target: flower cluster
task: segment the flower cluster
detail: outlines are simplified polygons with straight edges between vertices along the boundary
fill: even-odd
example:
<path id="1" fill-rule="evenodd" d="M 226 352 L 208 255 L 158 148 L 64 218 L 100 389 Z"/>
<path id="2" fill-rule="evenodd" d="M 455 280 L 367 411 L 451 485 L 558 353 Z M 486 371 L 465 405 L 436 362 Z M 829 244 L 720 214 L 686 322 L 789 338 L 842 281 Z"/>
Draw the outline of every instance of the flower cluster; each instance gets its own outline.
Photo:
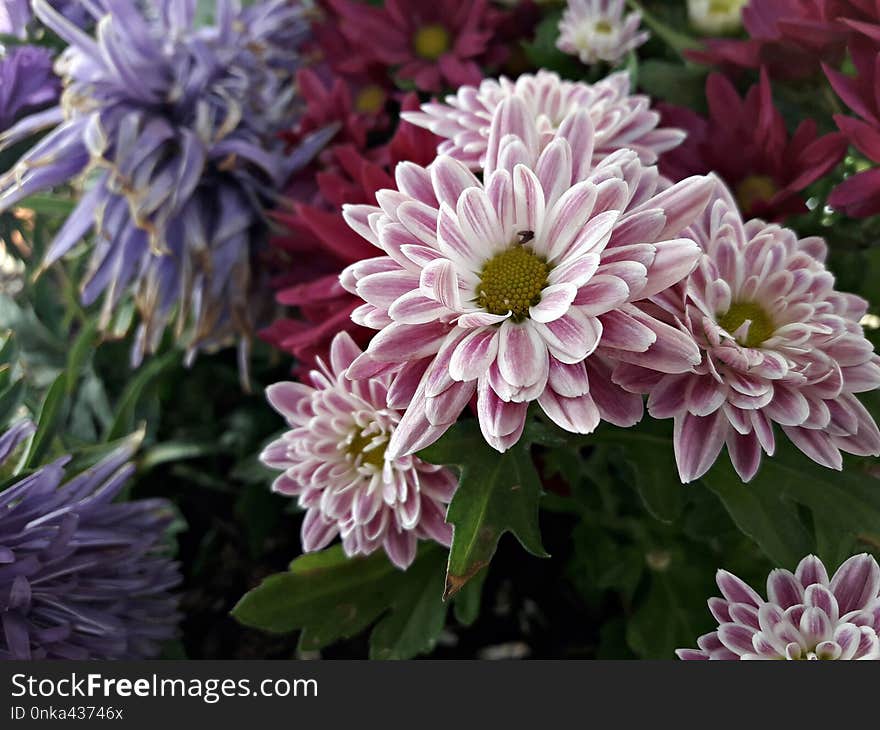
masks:
<path id="1" fill-rule="evenodd" d="M 165 535 L 175 515 L 170 503 L 156 499 L 122 502 L 114 502 L 133 472 L 131 447 L 125 445 L 85 472 L 65 481 L 65 467 L 70 457 L 60 458 L 13 482 L 0 495 L 0 624 L 0 659 L 144 659 L 158 655 L 162 642 L 174 637 L 179 619 L 177 597 L 171 592 L 181 581 L 178 565 L 169 558 Z M 0 464 L 7 460 L 35 428 L 24 420 L 0 435 Z"/>
<path id="2" fill-rule="evenodd" d="M 684 660 L 880 660 L 880 567 L 875 559 L 867 554 L 852 556 L 842 564 L 830 579 L 823 563 L 813 554 L 804 558 L 793 573 L 783 569 L 773 570 L 767 580 L 767 601 L 740 579 L 725 570 L 718 570 L 717 583 L 723 597 L 709 599 L 709 608 L 719 625 L 718 629 L 699 638 L 698 649 L 679 649 L 677 655 Z"/>
<path id="3" fill-rule="evenodd" d="M 261 304 L 258 294 L 261 274 L 252 267 L 266 227 L 261 211 L 292 172 L 304 165 L 327 136 L 319 132 L 290 155 L 283 155 L 279 133 L 290 126 L 298 111 L 292 80 L 301 62 L 295 50 L 309 32 L 302 7 L 279 0 L 267 0 L 237 12 L 220 2 L 215 26 L 195 26 L 195 0 L 156 0 L 147 12 L 136 2 L 113 3 L 111 13 L 98 3 L 83 5 L 97 14 L 98 34 L 94 39 L 43 0 L 34 0 L 38 18 L 70 44 L 55 65 L 65 84 L 61 105 L 23 119 L 3 137 L 7 145 L 42 129 L 52 130 L 0 180 L 0 207 L 6 209 L 38 191 L 86 176 L 86 191 L 45 255 L 45 266 L 61 258 L 91 230 L 96 237 L 81 296 L 86 305 L 104 295 L 103 324 L 108 325 L 125 293 L 133 292 L 141 318 L 132 360 L 155 350 L 166 325 L 176 314 L 178 334 L 186 332 L 189 352 L 223 343 L 234 333 L 246 344 Z"/>

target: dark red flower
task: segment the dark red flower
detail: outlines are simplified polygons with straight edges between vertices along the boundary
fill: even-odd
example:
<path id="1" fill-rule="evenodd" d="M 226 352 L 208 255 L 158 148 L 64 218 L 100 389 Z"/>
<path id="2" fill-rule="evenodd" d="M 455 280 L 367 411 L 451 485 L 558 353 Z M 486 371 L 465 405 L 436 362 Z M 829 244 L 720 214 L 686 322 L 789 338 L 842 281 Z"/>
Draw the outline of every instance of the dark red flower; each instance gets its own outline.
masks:
<path id="1" fill-rule="evenodd" d="M 418 89 L 433 92 L 479 82 L 482 77 L 479 61 L 486 55 L 499 15 L 485 0 L 462 2 L 458 0 L 389 0 L 381 7 L 351 0 L 325 0 L 325 4 L 334 15 L 333 20 L 350 45 L 348 55 L 363 68 L 374 62 L 393 69 L 399 78 L 412 81 Z"/>
<path id="2" fill-rule="evenodd" d="M 790 137 L 787 131 L 784 119 L 773 103 L 770 83 L 766 71 L 762 69 L 760 81 L 741 99 L 730 81 L 717 72 L 709 76 L 706 86 L 709 115 L 708 120 L 689 110 L 660 105 L 664 123 L 685 129 L 689 135 L 684 144 L 661 156 L 660 166 L 662 173 L 675 180 L 694 174 L 716 172 L 734 192 L 745 218 L 757 217 L 777 221 L 807 209 L 801 191 L 830 171 L 844 156 L 847 146 L 846 136 L 837 132 L 819 136 L 815 119 L 804 119 Z"/>
<path id="3" fill-rule="evenodd" d="M 859 118 L 843 115 L 834 115 L 837 125 L 855 147 L 871 161 L 880 164 L 880 100 L 877 93 L 880 88 L 880 54 L 875 46 L 866 39 L 854 39 L 850 46 L 851 55 L 857 71 L 857 76 L 848 76 L 827 67 L 825 72 L 836 93 Z M 836 187 L 829 199 L 829 203 L 835 208 L 855 217 L 865 217 L 880 214 L 880 169 L 874 168 L 853 175 Z"/>
<path id="4" fill-rule="evenodd" d="M 818 72 L 822 61 L 836 63 L 843 57 L 850 28 L 838 18 L 848 13 L 861 15 L 861 9 L 849 6 L 869 4 L 874 0 L 781 0 L 752 0 L 742 11 L 742 20 L 749 37 L 745 40 L 716 38 L 707 40 L 703 49 L 685 52 L 687 57 L 696 62 L 736 69 L 747 68 L 755 69 L 764 67 L 773 78 L 803 78 Z"/>
<path id="5" fill-rule="evenodd" d="M 351 311 L 362 302 L 339 286 L 338 276 L 341 270 L 351 263 L 381 254 L 354 231 L 343 220 L 340 207 L 345 203 L 375 204 L 377 190 L 395 187 L 393 171 L 398 162 L 406 160 L 425 166 L 434 160 L 439 140 L 435 135 L 402 120 L 391 140 L 379 148 L 367 150 L 348 144 L 334 146 L 322 160 L 322 170 L 302 174 L 301 178 L 314 177 L 318 191 L 311 190 L 309 180 L 297 179 L 291 183 L 292 210 L 275 213 L 274 218 L 287 229 L 273 239 L 272 244 L 277 254 L 275 268 L 282 269 L 273 282 L 278 303 L 296 309 L 296 316 L 280 318 L 260 333 L 262 337 L 280 349 L 293 354 L 301 367 L 310 368 L 316 355 L 324 355 L 332 338 L 339 331 L 346 330 L 363 345 L 374 332 L 357 326 L 350 319 Z M 403 101 L 404 110 L 418 109 L 418 99 L 411 94 Z"/>

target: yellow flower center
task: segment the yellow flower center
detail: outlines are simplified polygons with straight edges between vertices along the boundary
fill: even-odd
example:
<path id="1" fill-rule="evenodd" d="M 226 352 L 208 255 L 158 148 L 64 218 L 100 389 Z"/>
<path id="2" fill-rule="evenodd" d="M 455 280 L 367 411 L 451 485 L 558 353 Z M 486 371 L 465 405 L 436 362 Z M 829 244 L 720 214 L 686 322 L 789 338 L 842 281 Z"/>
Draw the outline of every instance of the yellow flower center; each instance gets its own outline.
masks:
<path id="1" fill-rule="evenodd" d="M 742 212 L 748 214 L 756 203 L 770 200 L 778 189 L 773 179 L 768 176 L 762 175 L 753 175 L 744 179 L 736 188 L 736 197 Z"/>
<path id="2" fill-rule="evenodd" d="M 751 321 L 748 332 L 744 340 L 739 341 L 741 345 L 752 348 L 759 346 L 772 335 L 776 328 L 771 318 L 761 306 L 752 302 L 733 303 L 726 313 L 717 315 L 717 323 L 731 335 L 747 320 Z"/>
<path id="3" fill-rule="evenodd" d="M 541 298 L 541 292 L 548 282 L 547 278 L 551 267 L 548 263 L 525 246 L 516 245 L 490 259 L 485 265 L 480 275 L 481 282 L 477 289 L 477 304 L 490 313 L 502 315 L 512 311 L 514 321 L 520 321 L 528 316 L 529 308 L 539 303 Z"/>
<path id="4" fill-rule="evenodd" d="M 388 444 L 387 438 L 374 445 L 375 433 L 367 433 L 361 430 L 356 430 L 351 436 L 349 441 L 344 451 L 355 465 L 369 464 L 380 470 L 384 467 L 386 449 Z"/>
<path id="5" fill-rule="evenodd" d="M 381 110 L 385 103 L 385 92 L 379 85 L 370 85 L 363 88 L 358 94 L 355 101 L 355 107 L 358 112 L 370 114 L 376 114 Z"/>
<path id="6" fill-rule="evenodd" d="M 708 9 L 710 14 L 721 14 L 726 15 L 738 10 L 744 4 L 744 0 L 711 0 Z"/>
<path id="7" fill-rule="evenodd" d="M 594 28 L 594 32 L 598 34 L 606 35 L 610 35 L 613 31 L 613 25 L 609 21 L 605 20 L 600 20 L 595 23 Z"/>
<path id="8" fill-rule="evenodd" d="M 414 48 L 417 55 L 424 59 L 434 61 L 438 59 L 449 49 L 450 43 L 450 37 L 445 27 L 439 24 L 432 24 L 420 27 L 417 31 L 414 37 Z"/>

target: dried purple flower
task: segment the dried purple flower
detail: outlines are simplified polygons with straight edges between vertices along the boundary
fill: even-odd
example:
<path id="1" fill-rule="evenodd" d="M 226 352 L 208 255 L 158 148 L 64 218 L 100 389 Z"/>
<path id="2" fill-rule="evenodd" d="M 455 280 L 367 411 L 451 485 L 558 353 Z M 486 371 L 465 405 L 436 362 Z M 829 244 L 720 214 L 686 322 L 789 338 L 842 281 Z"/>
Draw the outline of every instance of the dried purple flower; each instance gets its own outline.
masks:
<path id="1" fill-rule="evenodd" d="M 174 515 L 168 501 L 156 499 L 112 503 L 133 471 L 131 446 L 123 446 L 92 468 L 61 485 L 69 457 L 63 457 L 20 479 L 0 494 L 0 659 L 143 659 L 157 655 L 161 642 L 174 637 L 179 619 L 176 597 L 170 592 L 180 581 L 179 566 L 168 557 L 164 537 Z M 32 431 L 33 426 L 24 420 L 0 436 L 0 465 Z"/>
<path id="2" fill-rule="evenodd" d="M 81 290 L 87 306 L 103 294 L 102 324 L 107 327 L 121 298 L 131 290 L 141 317 L 132 359 L 136 365 L 145 353 L 154 351 L 170 319 L 177 314 L 176 334 L 193 357 L 198 349 L 221 346 L 237 335 L 244 353 L 260 301 L 253 264 L 267 226 L 262 211 L 291 173 L 305 163 L 333 130 L 320 131 L 287 157 L 277 133 L 291 127 L 299 111 L 293 77 L 301 62 L 297 50 L 309 32 L 305 7 L 285 0 L 265 0 L 241 10 L 230 0 L 217 0 L 214 25 L 196 27 L 196 0 L 161 0 L 82 3 L 96 15 L 97 27 L 95 39 L 52 8 L 46 0 L 34 0 L 35 14 L 70 45 L 56 64 L 66 86 L 59 106 L 24 119 L 0 138 L 4 147 L 40 129 L 53 129 L 0 180 L 0 211 L 32 194 L 75 179 L 84 179 L 86 191 L 47 252 L 44 266 L 57 261 L 91 230 L 96 233 L 90 266 Z"/>

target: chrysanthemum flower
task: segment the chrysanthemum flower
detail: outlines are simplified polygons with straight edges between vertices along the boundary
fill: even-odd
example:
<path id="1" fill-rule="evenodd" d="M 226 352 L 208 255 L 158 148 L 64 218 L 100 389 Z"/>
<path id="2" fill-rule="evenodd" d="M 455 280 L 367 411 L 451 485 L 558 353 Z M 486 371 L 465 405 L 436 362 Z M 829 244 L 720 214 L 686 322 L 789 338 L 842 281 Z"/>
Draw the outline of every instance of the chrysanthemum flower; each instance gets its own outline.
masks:
<path id="1" fill-rule="evenodd" d="M 689 20 L 694 27 L 703 33 L 718 34 L 728 33 L 738 30 L 742 25 L 741 13 L 748 0 L 688 0 L 687 4 Z"/>
<path id="2" fill-rule="evenodd" d="M 647 41 L 650 34 L 646 31 L 639 31 L 642 15 L 637 12 L 628 13 L 624 18 L 625 0 L 568 0 L 566 9 L 559 23 L 559 37 L 556 44 L 560 51 L 576 56 L 585 64 L 594 64 L 600 61 L 617 63 L 628 53 Z"/>
<path id="3" fill-rule="evenodd" d="M 414 452 L 440 437 L 476 392 L 479 421 L 486 440 L 501 452 L 517 441 L 522 431 L 529 402 L 536 401 L 555 422 L 571 432 L 590 433 L 602 419 L 629 426 L 640 419 L 643 404 L 612 387 L 605 358 L 617 358 L 676 374 L 690 369 L 699 359 L 694 341 L 629 304 L 663 290 L 690 272 L 699 254 L 695 243 L 675 236 L 702 211 L 714 186 L 710 178 L 691 178 L 659 193 L 657 168 L 644 168 L 630 149 L 617 152 L 592 169 L 593 135 L 588 111 L 580 109 L 562 121 L 557 138 L 544 145 L 525 101 L 513 96 L 501 103 L 493 119 L 483 183 L 459 161 L 442 155 L 428 168 L 403 162 L 396 169 L 397 189 L 377 193 L 378 206 L 347 206 L 344 212 L 349 225 L 388 255 L 351 265 L 340 277 L 344 286 L 368 302 L 353 313 L 356 322 L 381 330 L 351 368 L 351 377 L 362 377 L 404 365 L 391 394 L 392 404 L 410 405 L 388 448 L 391 457 Z"/>
<path id="4" fill-rule="evenodd" d="M 7 130 L 15 121 L 25 114 L 44 108 L 56 102 L 60 92 L 60 80 L 53 74 L 51 53 L 46 48 L 32 46 L 12 46 L 0 59 L 0 132 Z"/>
<path id="5" fill-rule="evenodd" d="M 435 91 L 478 82 L 482 75 L 477 61 L 486 51 L 492 36 L 495 14 L 486 0 L 463 2 L 456 0 L 387 0 L 381 8 L 354 0 L 326 0 L 326 4 L 335 12 L 339 30 L 365 57 L 392 68 L 401 79 L 411 80 L 417 88 L 426 91 Z"/>
<path id="6" fill-rule="evenodd" d="M 716 580 L 723 597 L 708 600 L 710 611 L 719 623 L 719 629 L 699 638 L 698 649 L 679 649 L 676 653 L 682 660 L 879 660 L 880 653 L 880 567 L 872 555 L 862 554 L 851 557 L 841 565 L 830 580 L 823 562 L 813 555 L 804 558 L 793 573 L 783 569 L 772 570 L 767 581 L 767 601 L 738 577 L 719 569 Z"/>
<path id="7" fill-rule="evenodd" d="M 535 74 L 523 74 L 514 82 L 504 77 L 482 81 L 478 87 L 468 86 L 445 98 L 445 103 L 425 103 L 421 112 L 404 112 L 403 117 L 413 123 L 428 129 L 445 140 L 438 148 L 438 153 L 460 160 L 473 170 L 480 170 L 484 165 L 493 114 L 504 99 L 516 96 L 525 103 L 537 126 L 541 143 L 551 140 L 563 120 L 572 113 L 582 109 L 589 115 L 593 129 L 593 160 L 597 163 L 609 154 L 624 148 L 635 150 L 644 164 L 654 164 L 659 154 L 675 147 L 685 139 L 685 132 L 674 129 L 656 129 L 661 116 L 650 108 L 650 99 L 642 95 L 631 95 L 629 75 L 625 72 L 617 72 L 592 85 L 581 82 L 564 81 L 555 73 L 542 70 Z"/>
<path id="8" fill-rule="evenodd" d="M 170 503 L 156 499 L 113 503 L 134 470 L 131 448 L 122 447 L 95 466 L 64 483 L 66 458 L 62 458 L 18 480 L 0 494 L 0 659 L 143 659 L 158 655 L 162 642 L 174 637 L 180 617 L 172 590 L 182 580 L 177 565 L 168 555 L 164 538 L 174 516 Z M 33 425 L 22 421 L 0 437 L 0 463 L 9 458 L 17 445 L 33 431 Z"/>
<path id="9" fill-rule="evenodd" d="M 868 307 L 862 298 L 834 290 L 834 278 L 823 264 L 826 252 L 824 240 L 814 237 L 799 239 L 793 231 L 755 219 L 744 224 L 726 191 L 705 212 L 700 222 L 687 231 L 706 253 L 686 282 L 654 298 L 654 303 L 691 335 L 703 351 L 702 361 L 693 372 L 663 376 L 626 363 L 616 368 L 614 381 L 632 392 L 649 393 L 648 408 L 653 418 L 675 418 L 674 449 L 682 482 L 696 480 L 712 466 L 725 444 L 735 469 L 744 481 L 750 480 L 759 468 L 762 452 L 772 455 L 775 447 L 774 422 L 802 452 L 821 465 L 841 470 L 841 451 L 861 455 L 880 455 L 880 431 L 854 394 L 880 388 L 880 361 L 858 323 Z"/>
<path id="10" fill-rule="evenodd" d="M 815 119 L 804 119 L 789 138 L 783 116 L 773 103 L 771 86 L 766 71 L 762 69 L 759 83 L 751 87 L 744 98 L 740 98 L 733 84 L 721 74 L 713 73 L 707 78 L 706 87 L 709 115 L 707 120 L 688 109 L 668 106 L 662 107 L 663 120 L 687 130 L 689 136 L 682 145 L 664 154 L 660 161 L 660 170 L 672 179 L 715 171 L 733 191 L 745 217 L 759 217 L 776 221 L 807 211 L 802 191 L 829 172 L 843 159 L 848 146 L 845 136 L 837 132 L 819 136 Z"/>
<path id="11" fill-rule="evenodd" d="M 807 77 L 819 71 L 820 60 L 836 63 L 842 59 L 850 29 L 837 19 L 843 8 L 840 0 L 751 0 L 741 12 L 742 22 L 749 37 L 745 39 L 708 39 L 702 49 L 685 51 L 685 56 L 697 62 L 728 67 L 734 69 L 766 67 L 772 78 L 794 79 Z"/>
<path id="12" fill-rule="evenodd" d="M 300 61 L 295 50 L 308 31 L 302 6 L 281 0 L 266 0 L 235 13 L 221 1 L 215 26 L 195 26 L 195 0 L 157 0 L 144 10 L 141 3 L 117 2 L 100 20 L 95 40 L 40 0 L 33 5 L 41 20 L 70 44 L 56 65 L 66 85 L 60 106 L 22 120 L 2 138 L 7 144 L 40 129 L 54 128 L 0 180 L 0 208 L 6 209 L 32 194 L 84 176 L 86 192 L 52 243 L 44 264 L 56 262 L 91 230 L 97 234 L 81 298 L 88 304 L 104 294 L 103 324 L 107 324 L 124 294 L 133 290 L 142 321 L 135 341 L 134 361 L 155 348 L 167 323 L 177 311 L 179 330 L 192 355 L 197 348 L 222 344 L 235 332 L 245 344 L 253 327 L 252 312 L 260 303 L 251 264 L 264 232 L 262 206 L 323 139 L 286 157 L 278 133 L 291 127 L 298 111 L 292 80 Z"/>
<path id="13" fill-rule="evenodd" d="M 266 448 L 260 458 L 269 467 L 285 470 L 272 485 L 275 492 L 296 497 L 306 513 L 302 527 L 303 551 L 321 550 L 339 534 L 347 556 L 369 554 L 382 547 L 396 566 L 406 569 L 415 557 L 418 539 L 433 539 L 448 547 L 451 540 L 451 527 L 445 523 L 445 508 L 458 484 L 453 472 L 411 456 L 391 457 L 386 450 L 402 414 L 385 403 L 392 378 L 388 375 L 355 382 L 346 377 L 346 370 L 361 351 L 347 333 L 340 333 L 333 340 L 328 364 L 319 361 L 318 370 L 311 372 L 311 385 L 285 382 L 268 387 L 267 396 L 274 408 L 285 417 L 292 429 Z"/>
<path id="14" fill-rule="evenodd" d="M 850 53 L 857 71 L 857 76 L 849 76 L 826 67 L 825 72 L 832 86 L 840 97 L 860 118 L 843 115 L 835 115 L 836 124 L 858 150 L 875 163 L 880 163 L 880 105 L 876 93 L 880 79 L 880 56 L 876 43 L 864 39 L 853 41 L 850 45 Z M 831 206 L 853 217 L 866 217 L 880 214 L 880 168 L 874 167 L 851 176 L 833 190 L 829 200 Z"/>

